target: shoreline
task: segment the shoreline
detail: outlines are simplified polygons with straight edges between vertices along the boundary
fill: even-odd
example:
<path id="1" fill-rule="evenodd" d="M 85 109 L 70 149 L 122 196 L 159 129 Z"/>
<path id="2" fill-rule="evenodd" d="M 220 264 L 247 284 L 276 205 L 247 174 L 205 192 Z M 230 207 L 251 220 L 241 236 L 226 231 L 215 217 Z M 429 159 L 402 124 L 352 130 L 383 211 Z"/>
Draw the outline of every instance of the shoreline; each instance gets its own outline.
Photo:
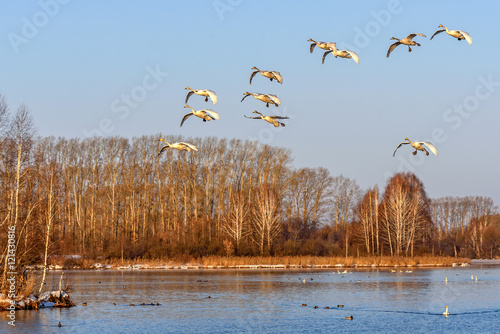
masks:
<path id="1" fill-rule="evenodd" d="M 311 256 L 293 257 L 229 257 L 211 256 L 197 259 L 146 259 L 124 260 L 116 259 L 102 260 L 84 259 L 67 263 L 51 264 L 47 269 L 52 271 L 56 270 L 142 270 L 147 269 L 170 270 L 198 270 L 251 269 L 333 269 L 348 268 L 352 269 L 359 268 L 393 268 L 402 267 L 423 268 L 469 266 L 473 260 L 464 258 L 438 257 L 415 257 L 411 258 L 405 257 L 362 257 L 358 258 L 350 257 L 315 257 Z M 43 265 L 26 266 L 26 269 L 35 271 L 43 269 Z"/>

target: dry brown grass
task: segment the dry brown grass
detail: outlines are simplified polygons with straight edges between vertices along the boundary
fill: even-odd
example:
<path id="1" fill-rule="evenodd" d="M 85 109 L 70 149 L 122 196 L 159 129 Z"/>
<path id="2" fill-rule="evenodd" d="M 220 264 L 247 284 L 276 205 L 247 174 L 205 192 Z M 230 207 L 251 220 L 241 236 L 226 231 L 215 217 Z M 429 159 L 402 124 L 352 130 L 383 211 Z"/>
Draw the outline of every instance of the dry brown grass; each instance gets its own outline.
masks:
<path id="1" fill-rule="evenodd" d="M 469 259 L 461 258 L 430 256 L 408 257 L 375 256 L 359 257 L 327 257 L 305 256 L 272 256 L 264 257 L 260 256 L 244 257 L 233 256 L 229 257 L 225 256 L 208 256 L 196 259 L 191 257 L 186 257 L 166 259 L 137 259 L 131 260 L 111 259 L 100 263 L 104 265 L 111 265 L 115 268 L 120 266 L 137 265 L 139 264 L 152 267 L 157 266 L 197 266 L 200 268 L 233 268 L 241 266 L 272 266 L 283 265 L 288 268 L 296 266 L 300 267 L 327 266 L 333 267 L 341 265 L 345 267 L 366 266 L 386 267 L 401 266 L 450 266 L 454 263 L 470 263 Z M 86 260 L 83 268 L 91 268 L 96 261 Z"/>

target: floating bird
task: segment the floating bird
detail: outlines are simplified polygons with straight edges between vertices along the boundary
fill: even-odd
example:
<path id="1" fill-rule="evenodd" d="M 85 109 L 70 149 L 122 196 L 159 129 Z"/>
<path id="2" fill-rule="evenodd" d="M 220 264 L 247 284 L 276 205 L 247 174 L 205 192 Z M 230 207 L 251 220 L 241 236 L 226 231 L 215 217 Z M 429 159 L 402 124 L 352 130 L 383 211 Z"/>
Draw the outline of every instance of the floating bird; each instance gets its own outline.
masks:
<path id="1" fill-rule="evenodd" d="M 446 276 L 445 278 L 445 282 L 448 282 L 448 278 Z"/>
<path id="2" fill-rule="evenodd" d="M 132 303 L 130 303 L 129 306 L 136 306 Z"/>
<path id="3" fill-rule="evenodd" d="M 413 142 L 411 141 L 407 138 L 404 139 L 408 141 L 409 142 L 401 142 L 396 148 L 393 154 L 394 157 L 396 155 L 395 154 L 399 147 L 405 144 L 411 144 L 411 146 L 417 150 L 411 154 L 416 155 L 418 150 L 425 152 L 428 157 L 429 153 L 425 148 L 423 145 L 424 145 L 429 149 L 437 156 L 438 156 L 438 152 L 436 148 L 429 142 L 416 142 L 418 141 Z"/>
<path id="4" fill-rule="evenodd" d="M 261 113 L 257 111 L 252 112 L 255 113 L 256 113 L 260 115 L 261 116 L 253 117 L 248 117 L 245 115 L 243 115 L 247 118 L 252 119 L 260 119 L 265 120 L 265 121 L 274 125 L 274 127 L 278 127 L 280 126 L 285 127 L 285 124 L 283 123 L 278 122 L 276 119 L 289 119 L 289 117 L 285 116 L 268 116 L 270 115 L 265 116 Z"/>
<path id="5" fill-rule="evenodd" d="M 163 141 L 167 144 L 161 148 L 158 154 L 159 157 L 163 151 L 169 148 L 177 149 L 178 150 L 184 150 L 190 152 L 192 151 L 190 150 L 198 151 L 198 148 L 194 145 L 188 143 L 182 142 L 175 143 L 171 144 L 166 141 L 165 139 L 161 138 L 160 137 L 159 141 Z"/>
<path id="6" fill-rule="evenodd" d="M 445 306 L 445 312 L 444 310 L 443 315 L 445 315 L 447 318 L 449 314 L 448 306 Z"/>
<path id="7" fill-rule="evenodd" d="M 87 306 L 87 304 L 88 303 L 84 302 L 83 301 L 82 306 Z"/>
<path id="8" fill-rule="evenodd" d="M 318 306 L 314 306 L 314 309 L 318 309 Z"/>
<path id="9" fill-rule="evenodd" d="M 196 90 L 189 87 L 184 88 L 191 91 L 187 94 L 185 101 L 186 105 L 190 96 L 194 94 L 202 96 L 205 96 L 205 103 L 206 101 L 207 103 L 209 96 L 214 105 L 217 104 L 218 100 L 217 96 L 214 91 L 208 90 Z"/>
<path id="10" fill-rule="evenodd" d="M 474 280 L 474 276 L 475 275 L 471 274 L 471 280 Z"/>
<path id="11" fill-rule="evenodd" d="M 181 128 L 186 119 L 193 115 L 203 119 L 204 122 L 212 120 L 219 120 L 220 118 L 219 114 L 209 109 L 203 109 L 195 111 L 193 108 L 188 105 L 185 105 L 184 108 L 189 108 L 193 111 L 183 116 L 180 126 Z"/>
<path id="12" fill-rule="evenodd" d="M 315 41 L 312 39 L 308 39 L 308 41 L 313 42 L 310 46 L 310 53 L 313 53 L 313 51 L 316 45 L 317 46 L 325 50 L 328 50 L 329 48 L 328 43 L 326 42 Z"/>
<path id="13" fill-rule="evenodd" d="M 322 64 L 324 64 L 325 58 L 329 53 L 332 53 L 336 58 L 338 57 L 350 59 L 352 58 L 358 65 L 359 63 L 359 58 L 357 54 L 355 52 L 347 50 L 338 50 L 336 46 L 336 43 L 328 43 L 329 47 L 329 50 L 324 53 L 322 59 Z"/>
<path id="14" fill-rule="evenodd" d="M 341 304 L 340 304 L 336 306 L 339 308 L 343 308 L 345 306 Z"/>
<path id="15" fill-rule="evenodd" d="M 471 45 L 472 45 L 472 39 L 468 33 L 463 31 L 457 30 L 450 30 L 441 24 L 437 27 L 441 27 L 445 29 L 442 29 L 438 30 L 431 36 L 430 40 L 432 40 L 434 36 L 445 31 L 449 35 L 453 37 L 458 39 L 458 41 L 460 41 L 464 39 Z"/>
<path id="16" fill-rule="evenodd" d="M 117 304 L 113 302 L 112 305 L 116 305 Z"/>
<path id="17" fill-rule="evenodd" d="M 281 103 L 280 99 L 275 95 L 271 94 L 269 94 L 251 93 L 245 92 L 244 95 L 246 95 L 242 98 L 241 102 L 248 96 L 253 96 L 253 97 L 266 103 L 266 107 L 269 107 L 269 104 L 274 104 L 277 108 Z"/>
<path id="18" fill-rule="evenodd" d="M 388 58 L 390 54 L 398 45 L 402 44 L 403 45 L 407 45 L 409 49 L 408 51 L 411 52 L 412 50 L 410 46 L 420 46 L 420 44 L 412 40 L 415 36 L 419 36 L 426 37 L 426 35 L 419 33 L 415 33 L 408 35 L 405 39 L 400 39 L 393 37 L 390 39 L 399 41 L 394 43 L 389 47 L 387 54 Z"/>
<path id="19" fill-rule="evenodd" d="M 62 327 L 62 325 L 60 321 L 58 324 L 58 327 Z"/>
<path id="20" fill-rule="evenodd" d="M 347 320 L 353 320 L 353 316 L 351 315 L 344 318 Z"/>
<path id="21" fill-rule="evenodd" d="M 283 80 L 283 79 L 280 73 L 276 71 L 262 71 L 255 67 L 255 66 L 251 68 L 255 70 L 251 75 L 250 80 L 250 85 L 251 85 L 253 77 L 258 73 L 262 74 L 261 75 L 270 79 L 270 81 L 273 81 L 273 79 L 282 84 Z"/>
<path id="22" fill-rule="evenodd" d="M 303 303 L 302 305 L 303 307 L 307 306 L 307 304 Z"/>

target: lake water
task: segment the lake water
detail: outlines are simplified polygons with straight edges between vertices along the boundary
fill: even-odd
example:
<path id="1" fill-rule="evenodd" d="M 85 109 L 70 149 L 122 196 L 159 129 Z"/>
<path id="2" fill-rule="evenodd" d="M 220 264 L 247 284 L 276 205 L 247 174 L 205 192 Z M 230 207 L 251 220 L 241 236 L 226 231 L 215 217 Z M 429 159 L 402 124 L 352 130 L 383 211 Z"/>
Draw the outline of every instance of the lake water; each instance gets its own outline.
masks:
<path id="1" fill-rule="evenodd" d="M 338 275 L 336 269 L 308 270 L 291 269 L 283 270 L 135 270 L 73 271 L 72 298 L 78 306 L 67 309 L 44 309 L 37 311 L 16 311 L 16 328 L 8 325 L 5 311 L 0 314 L 0 332 L 27 333 L 283 333 L 361 332 L 368 333 L 426 332 L 449 333 L 500 333 L 500 265 L 475 264 L 466 267 L 430 269 L 403 269 L 393 273 L 390 269 L 347 269 L 348 273 Z M 60 273 L 56 271 L 49 274 L 49 287 L 56 288 Z M 442 316 L 445 304 L 449 306 L 450 317 Z M 141 307 L 141 303 L 155 303 Z M 354 320 L 345 320 L 351 314 Z M 63 327 L 56 327 L 59 321 Z"/>

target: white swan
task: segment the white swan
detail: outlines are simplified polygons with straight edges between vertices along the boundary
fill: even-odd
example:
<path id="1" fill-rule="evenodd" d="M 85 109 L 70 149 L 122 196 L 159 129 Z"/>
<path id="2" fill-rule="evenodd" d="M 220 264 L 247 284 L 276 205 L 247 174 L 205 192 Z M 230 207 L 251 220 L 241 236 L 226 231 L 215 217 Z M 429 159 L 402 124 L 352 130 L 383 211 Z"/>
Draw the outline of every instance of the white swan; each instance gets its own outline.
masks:
<path id="1" fill-rule="evenodd" d="M 158 155 L 159 157 L 163 151 L 169 148 L 171 148 L 179 150 L 184 150 L 190 152 L 193 150 L 198 152 L 198 148 L 194 145 L 187 143 L 183 142 L 173 143 L 172 144 L 168 143 L 165 139 L 161 138 L 160 137 L 159 141 L 163 141 L 167 144 L 161 148 Z"/>
<path id="2" fill-rule="evenodd" d="M 283 123 L 278 122 L 276 119 L 289 119 L 289 117 L 285 116 L 265 116 L 260 113 L 261 112 L 255 111 L 252 113 L 256 113 L 260 115 L 261 116 L 255 117 L 247 117 L 245 114 L 244 117 L 251 119 L 262 119 L 272 124 L 276 127 L 283 126 L 281 127 L 285 127 L 285 124 Z"/>
<path id="3" fill-rule="evenodd" d="M 277 108 L 281 103 L 280 99 L 275 95 L 271 94 L 269 94 L 251 93 L 245 92 L 244 95 L 246 95 L 242 98 L 241 102 L 248 96 L 253 96 L 253 97 L 266 103 L 266 107 L 269 107 L 269 104 L 274 104 Z"/>
<path id="4" fill-rule="evenodd" d="M 195 111 L 193 108 L 186 104 L 184 108 L 189 108 L 193 111 L 191 112 L 186 114 L 182 119 L 180 126 L 181 128 L 186 119 L 193 115 L 203 119 L 204 122 L 212 120 L 219 120 L 220 118 L 219 114 L 212 110 L 208 109 L 203 109 Z"/>
<path id="5" fill-rule="evenodd" d="M 445 315 L 447 318 L 450 313 L 449 312 L 448 306 L 445 306 L 445 312 L 444 310 L 443 315 Z"/>
<path id="6" fill-rule="evenodd" d="M 196 90 L 189 87 L 184 88 L 191 91 L 187 94 L 185 101 L 186 105 L 190 96 L 194 94 L 202 96 L 205 96 L 205 103 L 206 101 L 207 103 L 209 96 L 214 105 L 217 104 L 218 100 L 218 98 L 214 91 L 208 90 Z"/>
<path id="7" fill-rule="evenodd" d="M 425 152 L 428 157 L 429 153 L 425 148 L 424 145 L 433 153 L 437 156 L 438 156 L 438 150 L 429 142 L 419 142 L 417 141 L 413 142 L 411 141 L 407 138 L 404 139 L 408 141 L 399 143 L 394 152 L 393 157 L 400 146 L 407 144 L 411 144 L 410 145 L 417 150 L 411 154 L 416 155 L 418 150 Z"/>
<path id="8" fill-rule="evenodd" d="M 411 52 L 412 50 L 410 46 L 420 46 L 420 44 L 412 40 L 415 36 L 419 36 L 426 37 L 426 35 L 419 33 L 413 33 L 404 38 L 405 39 L 400 39 L 393 37 L 390 39 L 399 41 L 394 43 L 389 47 L 387 54 L 388 58 L 390 54 L 398 45 L 407 45 L 409 49 L 408 51 Z"/>
<path id="9" fill-rule="evenodd" d="M 432 40 L 434 36 L 445 31 L 449 35 L 453 37 L 458 39 L 458 41 L 460 41 L 464 39 L 471 45 L 472 45 L 472 39 L 468 33 L 460 30 L 450 30 L 441 24 L 437 27 L 441 27 L 445 29 L 442 29 L 438 30 L 431 36 L 430 40 Z"/>
<path id="10" fill-rule="evenodd" d="M 261 75 L 270 79 L 270 81 L 275 80 L 281 84 L 282 84 L 283 80 L 283 79 L 280 73 L 276 71 L 262 71 L 255 67 L 255 66 L 251 68 L 255 70 L 251 75 L 250 80 L 250 85 L 251 85 L 253 77 L 258 73 L 262 74 Z"/>
<path id="11" fill-rule="evenodd" d="M 313 53 L 314 48 L 316 45 L 320 48 L 326 50 L 328 50 L 329 49 L 328 44 L 329 43 L 325 42 L 316 41 L 312 39 L 308 39 L 308 41 L 313 42 L 310 46 L 310 53 Z"/>
<path id="12" fill-rule="evenodd" d="M 359 58 L 357 54 L 355 52 L 347 50 L 338 50 L 336 46 L 336 43 L 327 43 L 328 45 L 329 50 L 324 53 L 322 59 L 322 64 L 324 64 L 325 58 L 329 53 L 331 53 L 336 57 L 338 57 L 350 59 L 352 58 L 358 65 L 359 63 Z"/>

